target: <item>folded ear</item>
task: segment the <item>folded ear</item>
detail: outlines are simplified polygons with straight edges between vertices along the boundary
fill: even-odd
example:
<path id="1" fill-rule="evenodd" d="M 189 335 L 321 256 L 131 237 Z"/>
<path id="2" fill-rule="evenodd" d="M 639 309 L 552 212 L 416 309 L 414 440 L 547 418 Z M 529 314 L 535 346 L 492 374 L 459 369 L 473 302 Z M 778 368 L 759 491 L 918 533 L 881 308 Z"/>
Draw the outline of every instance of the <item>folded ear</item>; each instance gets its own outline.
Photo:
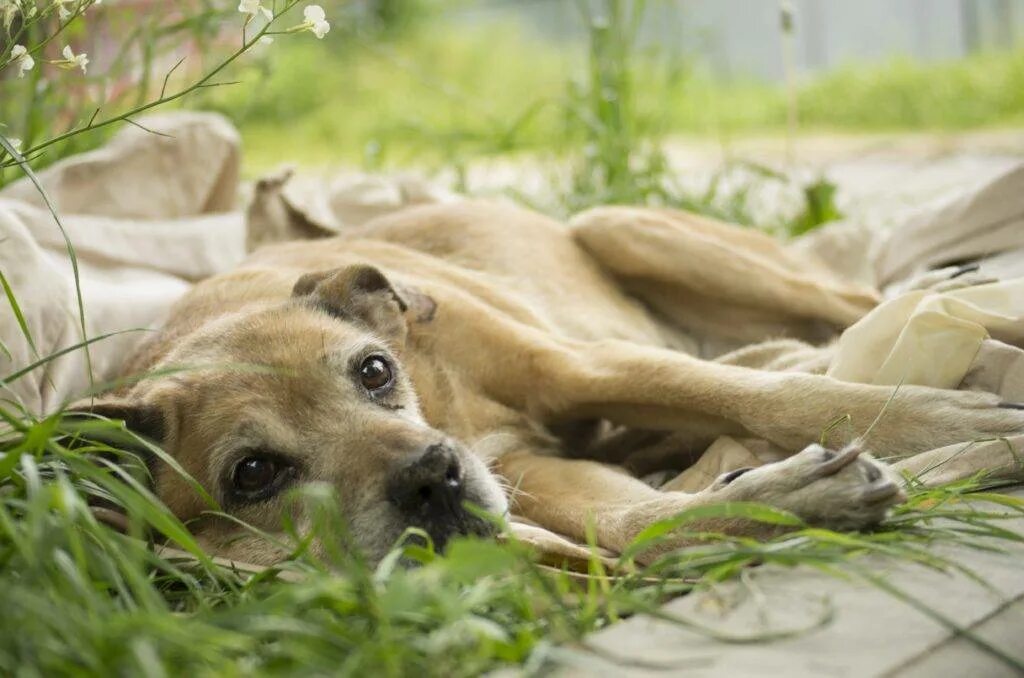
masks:
<path id="1" fill-rule="evenodd" d="M 379 270 L 369 265 L 354 265 L 349 267 L 304 275 L 298 279 L 293 288 L 293 296 L 308 298 L 327 312 L 344 320 L 362 323 L 382 336 L 400 345 L 404 344 L 407 327 L 403 315 L 408 307 L 405 301 Z"/>
<path id="2" fill-rule="evenodd" d="M 138 435 L 159 443 L 164 442 L 167 433 L 164 413 L 160 407 L 134 399 L 115 397 L 105 397 L 92 400 L 85 400 L 74 404 L 65 411 L 65 414 L 88 413 L 124 422 L 127 429 Z"/>

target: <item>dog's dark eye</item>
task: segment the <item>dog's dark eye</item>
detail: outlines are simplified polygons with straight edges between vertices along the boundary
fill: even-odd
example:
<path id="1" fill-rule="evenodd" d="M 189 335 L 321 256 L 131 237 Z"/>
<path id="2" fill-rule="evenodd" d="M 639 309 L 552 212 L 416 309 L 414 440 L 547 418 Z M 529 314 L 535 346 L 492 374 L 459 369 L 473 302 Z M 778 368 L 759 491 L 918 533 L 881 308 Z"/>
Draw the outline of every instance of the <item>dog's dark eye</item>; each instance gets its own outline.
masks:
<path id="1" fill-rule="evenodd" d="M 263 454 L 246 456 L 234 465 L 231 478 L 231 486 L 234 493 L 241 498 L 251 500 L 268 498 L 283 486 L 284 482 L 292 475 L 293 467 L 279 458 Z"/>
<path id="2" fill-rule="evenodd" d="M 391 385 L 393 378 L 393 371 L 391 367 L 385 359 L 379 356 L 370 356 L 363 361 L 359 369 L 359 379 L 364 388 L 372 393 L 379 392 Z"/>

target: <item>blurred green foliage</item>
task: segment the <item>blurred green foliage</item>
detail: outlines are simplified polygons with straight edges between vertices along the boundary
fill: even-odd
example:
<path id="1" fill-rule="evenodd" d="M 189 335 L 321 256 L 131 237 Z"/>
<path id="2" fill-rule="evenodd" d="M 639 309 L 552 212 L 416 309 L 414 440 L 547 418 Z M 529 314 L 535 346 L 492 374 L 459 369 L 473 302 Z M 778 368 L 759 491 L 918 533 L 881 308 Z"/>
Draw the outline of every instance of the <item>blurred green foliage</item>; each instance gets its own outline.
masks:
<path id="1" fill-rule="evenodd" d="M 251 87 L 226 88 L 209 96 L 205 104 L 228 115 L 241 126 L 249 162 L 259 168 L 284 158 L 312 164 L 365 159 L 371 165 L 382 162 L 395 165 L 419 159 L 449 161 L 471 155 L 504 153 L 526 147 L 537 148 L 549 140 L 557 121 L 552 104 L 561 96 L 569 68 L 563 55 L 527 41 L 513 31 L 490 29 L 448 35 L 423 28 L 403 34 L 397 39 L 348 33 L 326 53 L 319 44 L 297 43 L 268 50 L 266 60 L 249 64 L 238 76 Z M 510 62 L 530 60 L 521 67 Z"/>
<path id="2" fill-rule="evenodd" d="M 550 178 L 556 205 L 541 206 L 564 215 L 596 204 L 627 203 L 677 206 L 795 236 L 841 216 L 834 203 L 835 186 L 820 178 L 802 187 L 804 210 L 780 224 L 752 209 L 745 196 L 696 195 L 677 189 L 663 151 L 666 136 L 687 135 L 723 140 L 749 134 L 786 135 L 787 93 L 782 86 L 741 79 L 726 81 L 709 76 L 698 59 L 636 46 L 636 32 L 646 6 L 642 0 L 602 0 L 579 5 L 586 38 L 579 43 L 555 44 L 526 34 L 516 26 L 452 21 L 446 14 L 424 10 L 397 30 L 369 31 L 355 23 L 330 34 L 329 52 L 307 42 L 288 43 L 247 64 L 239 77 L 250 85 L 211 92 L 203 103 L 229 115 L 241 127 L 251 176 L 285 161 L 308 165 L 357 164 L 368 170 L 415 166 L 461 170 L 476 159 L 528 152 L 569 165 L 568 177 Z M 873 65 L 853 64 L 802 82 L 795 95 L 801 132 L 943 131 L 1024 124 L 1024 50 L 928 64 L 903 58 Z M 525 200 L 514 185 L 507 191 Z"/>
<path id="3" fill-rule="evenodd" d="M 331 51 L 300 41 L 273 47 L 262 64 L 250 64 L 240 77 L 250 85 L 217 92 L 208 102 L 241 124 L 251 165 L 261 169 L 286 157 L 302 163 L 357 162 L 398 165 L 412 161 L 441 163 L 526 149 L 565 152 L 593 143 L 593 125 L 614 125 L 619 145 L 671 133 L 716 137 L 749 134 L 784 134 L 786 121 L 786 97 L 782 87 L 744 79 L 726 82 L 712 78 L 700 69 L 698 61 L 643 51 L 624 64 L 620 42 L 630 38 L 614 30 L 620 23 L 592 34 L 589 44 L 561 46 L 531 38 L 512 26 L 451 23 L 438 16 L 427 16 L 396 34 L 331 33 Z M 845 131 L 951 130 L 1024 124 L 1024 49 L 1012 52 L 977 54 L 961 60 L 928 64 L 902 57 L 874 65 L 852 64 L 802 83 L 797 95 L 801 131 Z M 581 99 L 593 95 L 594 78 L 612 78 L 616 87 L 628 84 L 632 110 L 613 110 L 622 101 L 609 100 L 580 112 Z"/>

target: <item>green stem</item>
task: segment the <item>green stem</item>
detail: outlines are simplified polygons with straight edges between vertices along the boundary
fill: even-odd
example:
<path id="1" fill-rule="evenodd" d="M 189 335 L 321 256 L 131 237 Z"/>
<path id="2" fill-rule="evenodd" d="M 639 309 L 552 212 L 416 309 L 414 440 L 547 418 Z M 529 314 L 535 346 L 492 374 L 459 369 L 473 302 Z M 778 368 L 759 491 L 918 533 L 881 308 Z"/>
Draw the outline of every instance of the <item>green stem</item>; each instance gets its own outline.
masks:
<path id="1" fill-rule="evenodd" d="M 211 70 L 194 84 L 174 94 L 163 96 L 155 100 L 135 107 L 125 112 L 98 122 L 91 122 L 86 126 L 73 129 L 34 146 L 26 150 L 22 155 L 29 156 L 48 147 L 66 140 L 81 133 L 98 129 L 120 122 L 151 109 L 180 99 L 195 91 L 204 87 L 207 83 L 240 57 L 254 45 L 267 33 L 274 21 L 271 21 L 225 60 Z M 294 7 L 301 0 L 290 0 L 285 7 L 282 14 Z M 16 161 L 8 161 L 1 165 L 0 169 L 17 165 Z"/>

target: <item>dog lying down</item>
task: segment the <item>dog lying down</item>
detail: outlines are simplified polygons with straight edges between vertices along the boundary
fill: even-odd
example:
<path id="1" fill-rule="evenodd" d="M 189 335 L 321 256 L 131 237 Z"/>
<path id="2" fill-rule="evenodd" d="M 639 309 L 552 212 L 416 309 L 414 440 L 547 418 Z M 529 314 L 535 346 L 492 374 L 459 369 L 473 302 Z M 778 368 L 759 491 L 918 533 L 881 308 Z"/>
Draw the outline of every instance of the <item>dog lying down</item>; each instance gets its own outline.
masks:
<path id="1" fill-rule="evenodd" d="M 877 304 L 875 291 L 842 282 L 785 251 L 769 237 L 679 212 L 606 207 L 580 216 L 568 227 L 529 211 L 484 203 L 467 202 L 405 209 L 335 238 L 293 242 L 261 248 L 238 269 L 200 283 L 175 306 L 165 327 L 124 366 L 128 375 L 176 365 L 215 367 L 165 373 L 98 400 L 92 410 L 124 421 L 134 430 L 157 441 L 235 517 L 266 531 L 279 530 L 287 489 L 318 481 L 336 486 L 356 539 L 370 557 L 381 557 L 408 526 L 421 527 L 440 545 L 459 534 L 488 534 L 490 525 L 464 508 L 467 501 L 495 514 L 512 513 L 581 543 L 592 523 L 599 546 L 619 552 L 646 526 L 692 507 L 734 501 L 763 502 L 830 529 L 859 529 L 878 523 L 903 496 L 899 474 L 870 455 L 904 458 L 942 445 L 1024 432 L 1024 413 L 987 394 L 903 386 L 895 398 L 891 387 L 842 382 L 823 375 L 830 349 L 800 346 L 800 358 L 779 366 L 780 347 L 794 349 L 797 340 L 823 343 Z M 729 472 L 702 491 L 692 494 L 654 489 L 611 462 L 644 458 L 646 469 L 680 468 L 722 435 L 755 438 L 790 456 L 777 463 Z M 231 520 L 204 516 L 193 524 L 199 540 L 221 556 L 268 565 L 284 555 Z M 196 520 L 207 506 L 179 473 L 167 467 L 153 469 L 156 492 L 181 519 Z M 759 537 L 777 528 L 720 519 L 687 527 Z M 781 336 L 789 338 L 705 359 L 690 354 L 711 338 L 739 346 Z M 839 452 L 812 444 L 829 424 L 846 414 L 853 426 L 837 427 Z M 864 448 L 857 441 L 885 407 Z M 259 365 L 267 369 L 228 369 L 232 365 Z M 686 545 L 682 537 L 662 548 Z"/>

